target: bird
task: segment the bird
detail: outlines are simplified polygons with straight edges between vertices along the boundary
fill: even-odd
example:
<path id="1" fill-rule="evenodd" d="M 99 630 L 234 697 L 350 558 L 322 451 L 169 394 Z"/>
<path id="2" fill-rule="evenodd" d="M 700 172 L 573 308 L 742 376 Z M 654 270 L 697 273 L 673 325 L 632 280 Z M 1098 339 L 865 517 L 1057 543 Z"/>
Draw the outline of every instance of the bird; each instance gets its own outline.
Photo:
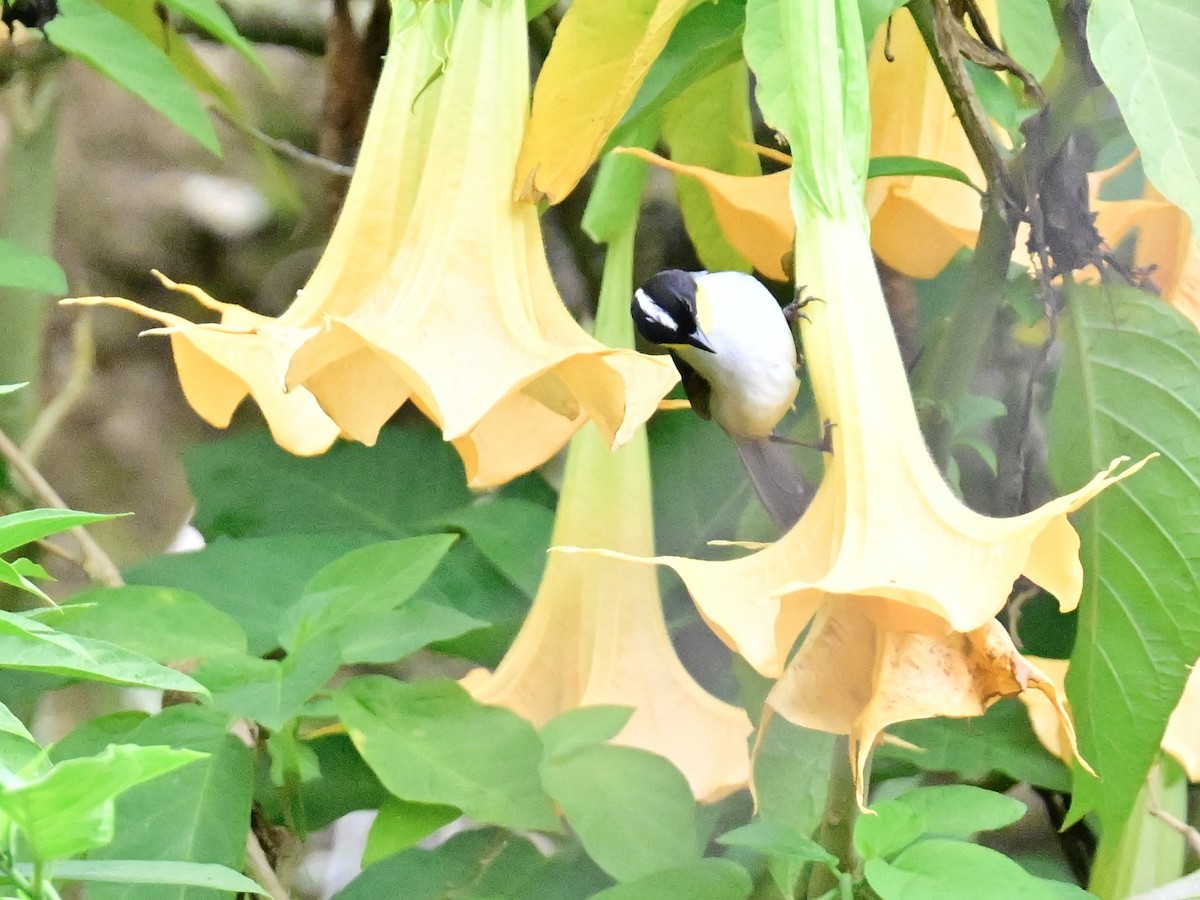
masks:
<path id="1" fill-rule="evenodd" d="M 792 407 L 800 387 L 796 344 L 790 323 L 771 293 L 753 276 L 739 272 L 691 272 L 672 268 L 657 273 L 635 290 L 630 309 L 635 326 L 644 339 L 669 351 L 694 412 L 715 422 L 733 439 L 758 496 L 777 526 L 784 532 L 799 520 L 812 495 L 775 428 Z"/>

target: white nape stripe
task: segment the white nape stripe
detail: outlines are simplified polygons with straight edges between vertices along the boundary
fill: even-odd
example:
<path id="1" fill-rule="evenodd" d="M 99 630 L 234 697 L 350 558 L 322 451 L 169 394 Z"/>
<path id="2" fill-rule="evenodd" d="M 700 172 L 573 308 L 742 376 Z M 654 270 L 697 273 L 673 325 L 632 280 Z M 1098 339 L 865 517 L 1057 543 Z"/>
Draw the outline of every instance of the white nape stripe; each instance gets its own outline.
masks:
<path id="1" fill-rule="evenodd" d="M 640 287 L 635 292 L 635 298 L 644 314 L 650 319 L 657 322 L 672 331 L 678 331 L 678 325 L 674 319 L 651 299 Z"/>

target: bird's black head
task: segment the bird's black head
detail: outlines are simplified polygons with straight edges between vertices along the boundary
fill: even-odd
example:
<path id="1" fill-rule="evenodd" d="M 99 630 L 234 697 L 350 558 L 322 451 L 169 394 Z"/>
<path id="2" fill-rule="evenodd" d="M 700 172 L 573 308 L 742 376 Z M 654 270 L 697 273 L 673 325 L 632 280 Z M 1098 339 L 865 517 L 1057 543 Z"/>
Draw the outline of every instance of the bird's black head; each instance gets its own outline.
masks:
<path id="1" fill-rule="evenodd" d="M 714 352 L 697 321 L 696 302 L 697 283 L 693 275 L 683 270 L 671 269 L 657 273 L 636 290 L 631 305 L 631 315 L 640 334 L 651 343 L 666 345 L 690 345 L 709 352 Z"/>

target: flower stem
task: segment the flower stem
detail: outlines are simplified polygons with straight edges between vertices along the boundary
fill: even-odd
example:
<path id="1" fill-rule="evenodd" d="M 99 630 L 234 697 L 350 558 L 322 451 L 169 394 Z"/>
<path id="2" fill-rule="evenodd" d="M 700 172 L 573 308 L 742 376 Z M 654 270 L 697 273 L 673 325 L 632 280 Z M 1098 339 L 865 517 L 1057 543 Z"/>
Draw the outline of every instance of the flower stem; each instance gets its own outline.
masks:
<path id="1" fill-rule="evenodd" d="M 842 876 L 855 873 L 860 865 L 853 844 L 854 828 L 859 812 L 848 736 L 840 734 L 834 742 L 826 806 L 817 840 L 825 849 L 838 858 Z M 811 899 L 821 897 L 833 890 L 843 890 L 846 878 L 837 876 L 821 865 L 815 868 L 809 880 L 807 896 Z"/>

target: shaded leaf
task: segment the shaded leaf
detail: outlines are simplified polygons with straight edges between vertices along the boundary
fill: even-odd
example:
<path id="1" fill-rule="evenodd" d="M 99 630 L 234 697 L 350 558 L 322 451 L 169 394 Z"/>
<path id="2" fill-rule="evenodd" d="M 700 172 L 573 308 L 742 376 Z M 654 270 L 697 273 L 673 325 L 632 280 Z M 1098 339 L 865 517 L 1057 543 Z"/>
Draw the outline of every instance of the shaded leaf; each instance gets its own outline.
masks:
<path id="1" fill-rule="evenodd" d="M 910 156 L 883 156 L 870 159 L 867 178 L 895 176 L 919 176 L 936 177 L 958 182 L 972 188 L 982 196 L 983 192 L 970 178 L 966 173 L 951 165 L 934 160 Z"/>
<path id="2" fill-rule="evenodd" d="M 190 20 L 217 40 L 230 46 L 265 75 L 269 73 L 252 45 L 239 33 L 227 14 L 215 0 L 162 0 L 163 5 L 178 12 Z"/>
<path id="3" fill-rule="evenodd" d="M 379 809 L 377 815 L 371 825 L 363 855 L 362 862 L 364 867 L 409 849 L 438 829 L 459 818 L 462 814 L 456 807 L 436 804 L 414 803 L 390 796 Z"/>
<path id="4" fill-rule="evenodd" d="M 553 512 L 540 505 L 521 500 L 500 498 L 489 502 L 475 503 L 438 520 L 439 526 L 461 529 L 489 562 L 513 584 L 531 598 L 536 592 L 544 571 L 554 518 Z"/>
<path id="5" fill-rule="evenodd" d="M 220 156 L 220 146 L 203 105 L 186 81 L 161 51 L 125 20 L 90 0 L 58 0 L 59 15 L 46 25 L 45 32 L 50 42 L 66 53 L 81 60 L 144 101 L 213 153 Z"/>
<path id="6" fill-rule="evenodd" d="M 1058 484 L 1078 483 L 1081 471 L 1107 453 L 1141 457 L 1153 451 L 1162 453 L 1134 478 L 1121 482 L 1076 515 L 1084 577 L 1076 640 L 1066 685 L 1083 755 L 1103 780 L 1103 786 L 1077 769 L 1072 816 L 1096 806 L 1106 827 L 1118 828 L 1125 820 L 1158 750 L 1169 717 L 1200 654 L 1200 586 L 1195 561 L 1200 559 L 1200 517 L 1178 498 L 1192 495 L 1200 486 L 1200 446 L 1186 437 L 1200 429 L 1200 335 L 1189 321 L 1161 301 L 1130 288 L 1072 288 L 1064 331 L 1067 348 L 1050 417 L 1050 468 Z"/>
<path id="7" fill-rule="evenodd" d="M 605 871 L 619 881 L 634 880 L 661 869 L 686 863 L 698 856 L 695 811 L 695 803 L 685 777 L 663 757 L 632 747 L 591 744 L 548 759 L 542 764 L 542 780 L 590 856 Z"/>
<path id="8" fill-rule="evenodd" d="M 968 838 L 980 832 L 1003 828 L 1021 819 L 1027 810 L 1021 801 L 997 792 L 970 785 L 932 785 L 915 788 L 896 798 L 894 802 L 905 805 L 922 819 L 925 835 L 941 837 Z"/>
<path id="9" fill-rule="evenodd" d="M 858 854 L 865 859 L 890 857 L 906 847 L 927 831 L 926 822 L 919 812 L 896 799 L 872 804 L 871 809 L 874 815 L 863 815 L 858 818 L 854 830 L 854 845 Z"/>
<path id="10" fill-rule="evenodd" d="M 511 828 L 553 830 L 558 826 L 552 805 L 541 787 L 537 769 L 543 749 L 531 725 L 508 710 L 480 705 L 455 682 L 433 681 L 403 683 L 379 676 L 368 676 L 347 681 L 333 696 L 337 711 L 362 756 L 393 795 L 411 801 L 456 806 L 476 821 L 505 825 Z"/>
<path id="11" fill-rule="evenodd" d="M 867 860 L 864 870 L 868 884 L 884 900 L 959 900 L 968 895 L 975 900 L 1051 900 L 1055 895 L 1045 882 L 1036 879 L 1014 862 L 996 851 L 977 845 L 947 840 L 928 840 L 915 844 L 890 863 L 878 858 Z"/>
<path id="12" fill-rule="evenodd" d="M 615 737 L 629 720 L 633 712 L 633 708 L 620 706 L 591 706 L 568 710 L 556 716 L 539 729 L 539 735 L 543 743 L 547 758 L 564 755 L 583 747 L 608 741 Z"/>

